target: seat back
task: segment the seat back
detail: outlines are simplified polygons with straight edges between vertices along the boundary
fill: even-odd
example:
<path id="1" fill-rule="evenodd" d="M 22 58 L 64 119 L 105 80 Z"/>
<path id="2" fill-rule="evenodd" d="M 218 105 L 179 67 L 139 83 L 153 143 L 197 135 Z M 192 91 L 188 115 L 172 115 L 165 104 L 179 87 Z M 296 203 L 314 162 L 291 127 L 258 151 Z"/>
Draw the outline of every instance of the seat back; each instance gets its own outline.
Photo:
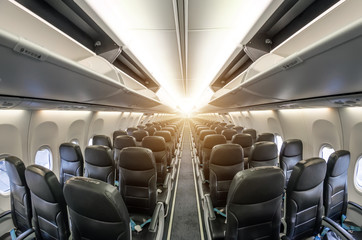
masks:
<path id="1" fill-rule="evenodd" d="M 98 180 L 81 177 L 76 177 L 71 179 L 65 184 L 64 191 L 64 195 L 67 205 L 68 203 L 69 214 L 72 221 L 72 239 L 76 240 L 89 239 L 131 239 L 129 223 L 130 220 L 127 209 L 119 192 L 116 187 L 110 185 Z"/>
<path id="2" fill-rule="evenodd" d="M 113 132 L 113 147 L 114 145 L 114 144 L 116 137 L 123 135 L 128 135 L 126 131 L 122 130 L 117 130 Z"/>
<path id="3" fill-rule="evenodd" d="M 167 168 L 167 157 L 168 157 L 167 153 L 166 144 L 164 138 L 160 136 L 146 136 L 142 141 L 142 147 L 150 149 L 153 153 L 157 168 L 157 182 L 159 183 L 163 183 L 165 176 L 166 178 Z"/>
<path id="4" fill-rule="evenodd" d="M 173 143 L 171 137 L 171 135 L 169 131 L 156 131 L 154 134 L 154 136 L 160 136 L 164 138 L 166 145 L 166 149 L 168 154 L 167 159 L 167 165 L 170 165 L 172 161 L 172 158 L 174 154 L 173 149 Z"/>
<path id="5" fill-rule="evenodd" d="M 138 130 L 138 129 L 134 127 L 130 127 L 126 129 L 127 135 L 133 136 L 132 135 L 133 132 Z"/>
<path id="6" fill-rule="evenodd" d="M 238 133 L 239 134 L 235 134 L 232 138 L 231 143 L 239 144 L 243 149 L 244 153 L 244 168 L 246 169 L 249 167 L 248 158 L 249 157 L 251 148 L 253 144 L 252 136 L 250 134 Z"/>
<path id="7" fill-rule="evenodd" d="M 225 239 L 279 239 L 281 216 L 281 206 L 284 188 L 284 175 L 281 169 L 276 167 L 259 167 L 261 168 L 249 169 L 238 172 L 235 176 L 231 184 L 227 199 L 227 219 Z"/>
<path id="8" fill-rule="evenodd" d="M 71 143 L 64 143 L 59 146 L 60 161 L 60 175 L 59 173 L 61 187 L 62 186 L 63 187 L 65 182 L 70 178 L 74 176 L 83 176 L 83 171 L 84 165 L 83 160 L 83 156 L 80 148 L 79 145 Z"/>
<path id="9" fill-rule="evenodd" d="M 209 183 L 210 191 L 210 196 L 214 207 L 222 207 L 226 206 L 226 200 L 230 185 L 236 173 L 244 169 L 244 161 L 243 150 L 241 146 L 237 144 L 220 144 L 213 147 L 211 152 L 209 169 L 210 169 Z"/>
<path id="10" fill-rule="evenodd" d="M 227 141 L 230 142 L 233 136 L 233 135 L 237 134 L 237 131 L 233 129 L 226 129 L 222 131 L 221 134 L 224 135 Z"/>
<path id="11" fill-rule="evenodd" d="M 111 149 L 112 149 L 112 145 L 111 140 L 108 136 L 104 135 L 97 135 L 93 136 L 93 144 L 91 145 L 97 145 L 109 147 Z"/>
<path id="12" fill-rule="evenodd" d="M 203 142 L 202 153 L 202 158 L 203 170 L 204 176 L 206 180 L 209 180 L 209 162 L 211 154 L 212 148 L 217 145 L 219 144 L 223 144 L 227 143 L 226 140 L 225 136 L 224 136 L 220 134 L 212 134 L 206 136 Z"/>
<path id="13" fill-rule="evenodd" d="M 292 170 L 296 163 L 303 159 L 303 144 L 301 140 L 297 139 L 290 139 L 285 141 L 284 141 L 281 148 L 279 156 L 279 164 L 281 168 L 284 172 L 286 179 L 285 187 L 286 187 L 290 177 Z"/>
<path id="14" fill-rule="evenodd" d="M 31 220 L 32 216 L 31 205 L 31 199 L 29 189 L 25 179 L 25 166 L 22 160 L 14 156 L 9 156 L 5 158 L 5 165 L 7 173 L 9 177 L 10 189 L 10 194 L 11 212 L 14 226 L 21 232 L 23 232 L 32 227 Z"/>
<path id="15" fill-rule="evenodd" d="M 199 154 L 199 158 L 201 159 L 202 162 L 202 152 L 203 144 L 204 140 L 207 135 L 216 134 L 216 131 L 214 130 L 207 129 L 205 130 L 201 130 L 199 134 L 198 142 L 197 147 L 198 145 L 198 149 L 197 149 Z"/>
<path id="16" fill-rule="evenodd" d="M 250 134 L 252 136 L 253 142 L 254 143 L 256 142 L 256 138 L 257 136 L 256 131 L 257 130 L 253 129 L 249 128 L 251 129 L 244 129 L 243 132 L 245 134 Z"/>
<path id="17" fill-rule="evenodd" d="M 152 126 L 150 126 L 145 129 L 148 133 L 150 135 L 148 136 L 153 136 L 156 131 L 156 128 Z"/>
<path id="18" fill-rule="evenodd" d="M 227 128 L 222 126 L 218 126 L 218 128 L 217 126 L 215 130 L 217 134 L 221 134 L 223 130 L 226 130 Z"/>
<path id="19" fill-rule="evenodd" d="M 266 141 L 271 142 L 275 142 L 275 135 L 272 133 L 263 133 L 261 134 L 257 137 L 256 142 Z"/>
<path id="20" fill-rule="evenodd" d="M 142 144 L 142 139 L 147 136 L 149 136 L 148 132 L 144 130 L 135 130 L 137 131 L 133 131 L 132 136 L 135 138 L 136 142 L 136 146 L 139 146 L 139 148 Z"/>
<path id="21" fill-rule="evenodd" d="M 134 137 L 132 136 L 126 135 L 117 136 L 114 142 L 114 157 L 116 172 L 118 171 L 118 165 L 120 152 L 123 148 L 128 147 L 135 147 L 136 145 L 136 141 Z"/>
<path id="22" fill-rule="evenodd" d="M 342 214 L 346 215 L 347 207 L 347 184 L 348 170 L 350 159 L 350 152 L 345 150 L 340 150 L 331 154 L 328 160 L 327 165 L 327 169 L 325 178 L 324 183 L 324 200 L 325 216 L 326 216 L 336 221 L 340 221 Z"/>
<path id="23" fill-rule="evenodd" d="M 323 208 L 323 183 L 326 171 L 326 163 L 324 159 L 320 158 L 311 158 L 309 159 L 299 161 L 294 167 L 287 186 L 285 204 L 286 207 L 285 212 L 285 219 L 287 226 L 287 230 L 286 234 L 289 239 L 303 239 L 307 237 L 314 236 L 319 232 L 321 224 Z"/>
<path id="24" fill-rule="evenodd" d="M 245 127 L 239 126 L 234 126 L 233 129 L 237 131 L 238 134 L 242 133 L 244 128 Z"/>
<path id="25" fill-rule="evenodd" d="M 52 171 L 44 167 L 37 165 L 29 165 L 25 171 L 25 177 L 29 187 L 31 195 L 33 214 L 33 226 L 35 229 L 37 239 L 52 239 L 67 240 L 70 235 L 66 203 L 64 199 L 62 188 L 55 175 Z"/>
<path id="26" fill-rule="evenodd" d="M 249 167 L 252 168 L 252 167 L 269 166 L 277 166 L 278 164 L 278 151 L 277 146 L 275 143 L 271 142 L 267 142 L 263 141 L 265 142 L 257 142 L 251 147 L 250 154 L 248 158 Z"/>
<path id="27" fill-rule="evenodd" d="M 129 212 L 144 213 L 150 215 L 152 214 L 156 205 L 157 193 L 157 172 L 156 163 L 152 151 L 148 149 L 140 147 L 128 147 L 121 150 L 120 154 L 119 169 L 119 189 Z"/>
<path id="28" fill-rule="evenodd" d="M 108 147 L 102 146 L 96 145 L 98 146 L 90 146 L 86 147 L 85 152 L 85 171 L 84 176 L 87 177 L 97 179 L 108 183 L 114 186 L 115 172 L 115 164 L 113 160 L 112 151 Z"/>
<path id="29" fill-rule="evenodd" d="M 225 126 L 227 129 L 231 129 L 236 125 L 233 124 L 229 124 Z"/>

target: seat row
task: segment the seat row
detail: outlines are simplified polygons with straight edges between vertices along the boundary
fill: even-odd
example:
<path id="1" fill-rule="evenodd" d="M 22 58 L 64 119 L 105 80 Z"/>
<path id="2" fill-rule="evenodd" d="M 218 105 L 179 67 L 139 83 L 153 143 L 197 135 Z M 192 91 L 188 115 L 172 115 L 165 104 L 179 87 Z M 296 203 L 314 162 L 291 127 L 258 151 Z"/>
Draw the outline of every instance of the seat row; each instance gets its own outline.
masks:
<path id="1" fill-rule="evenodd" d="M 322 222 L 323 205 L 326 218 L 323 218 L 323 223 L 348 239 L 354 239 L 347 232 L 332 220 L 341 220 L 341 215 L 346 214 L 347 198 L 347 172 L 349 160 L 349 153 L 342 150 L 332 154 L 327 166 L 323 159 L 317 158 L 302 160 L 302 142 L 296 139 L 284 141 L 279 158 L 276 146 L 273 142 L 260 141 L 252 145 L 247 159 L 250 169 L 244 170 L 244 149 L 241 144 L 226 143 L 226 139 L 224 135 L 212 133 L 203 139 L 202 132 L 211 130 L 199 130 L 200 126 L 192 126 L 195 141 L 199 139 L 202 147 L 198 149 L 195 142 L 191 145 L 195 148 L 192 152 L 198 178 L 198 187 L 203 203 L 205 223 L 209 239 L 257 239 L 265 237 L 269 239 L 278 239 L 281 231 L 281 222 L 286 222 L 283 233 L 285 239 L 302 239 L 319 233 Z M 234 139 L 245 137 L 246 133 L 234 135 Z M 354 209 L 358 209 L 357 205 L 352 203 Z M 357 210 L 362 217 L 362 209 Z M 281 206 L 284 197 L 284 202 L 285 207 Z M 252 144 L 249 134 L 248 141 Z M 342 199 L 341 195 L 346 195 Z"/>

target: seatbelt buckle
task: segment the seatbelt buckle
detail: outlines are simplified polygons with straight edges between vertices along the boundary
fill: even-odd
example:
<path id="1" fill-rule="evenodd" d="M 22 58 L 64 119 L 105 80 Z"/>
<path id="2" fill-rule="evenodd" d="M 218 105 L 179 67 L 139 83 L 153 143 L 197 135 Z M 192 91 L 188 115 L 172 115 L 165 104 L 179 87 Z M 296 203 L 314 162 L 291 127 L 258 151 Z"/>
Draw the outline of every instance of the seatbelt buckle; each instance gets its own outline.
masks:
<path id="1" fill-rule="evenodd" d="M 141 232 L 142 230 L 141 226 L 140 225 L 136 225 L 134 228 L 137 232 Z"/>

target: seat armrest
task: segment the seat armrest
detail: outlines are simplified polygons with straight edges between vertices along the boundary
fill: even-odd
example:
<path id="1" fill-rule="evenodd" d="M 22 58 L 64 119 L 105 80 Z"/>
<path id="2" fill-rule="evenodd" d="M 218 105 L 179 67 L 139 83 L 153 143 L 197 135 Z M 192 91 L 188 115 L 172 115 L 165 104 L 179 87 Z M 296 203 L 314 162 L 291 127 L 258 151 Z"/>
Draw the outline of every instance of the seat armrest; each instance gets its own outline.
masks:
<path id="1" fill-rule="evenodd" d="M 170 182 L 171 178 L 171 174 L 169 173 L 167 173 L 163 183 L 163 189 L 168 189 L 169 187 Z"/>
<path id="2" fill-rule="evenodd" d="M 9 211 L 5 211 L 1 213 L 0 214 L 0 218 L 2 218 L 10 214 L 11 214 L 11 210 L 7 210 Z"/>
<path id="3" fill-rule="evenodd" d="M 205 203 L 207 208 L 208 214 L 210 220 L 215 220 L 216 218 L 212 202 L 211 198 L 209 194 L 205 194 Z"/>
<path id="4" fill-rule="evenodd" d="M 200 171 L 200 180 L 203 182 L 201 183 L 205 183 L 205 177 L 203 171 Z"/>
<path id="5" fill-rule="evenodd" d="M 25 239 L 33 233 L 36 231 L 32 228 L 31 228 L 27 230 L 17 237 L 16 240 L 21 240 Z M 31 239 L 33 239 L 32 237 Z"/>
<path id="6" fill-rule="evenodd" d="M 148 230 L 151 232 L 156 232 L 157 230 L 157 226 L 161 225 L 159 224 L 161 223 L 159 222 L 164 220 L 164 207 L 162 202 L 158 202 L 155 208 L 153 213 L 151 222 L 150 222 Z"/>
<path id="7" fill-rule="evenodd" d="M 349 208 L 350 207 L 351 207 L 355 209 L 355 211 L 357 211 L 362 214 L 362 206 L 354 202 L 350 201 L 348 201 Z"/>
<path id="8" fill-rule="evenodd" d="M 329 229 L 338 235 L 341 239 L 346 240 L 353 240 L 354 238 L 344 229 L 337 223 L 332 220 L 331 219 L 327 217 L 323 217 L 322 222 L 322 226 L 328 227 Z"/>

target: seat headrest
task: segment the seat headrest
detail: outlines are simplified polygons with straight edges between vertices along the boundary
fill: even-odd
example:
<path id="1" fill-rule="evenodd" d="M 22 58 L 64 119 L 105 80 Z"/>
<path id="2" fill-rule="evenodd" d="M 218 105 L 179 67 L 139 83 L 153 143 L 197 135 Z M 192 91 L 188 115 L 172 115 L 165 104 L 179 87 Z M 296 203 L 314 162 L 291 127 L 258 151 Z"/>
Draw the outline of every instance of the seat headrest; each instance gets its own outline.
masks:
<path id="1" fill-rule="evenodd" d="M 171 133 L 168 131 L 156 131 L 154 134 L 154 136 L 160 136 L 164 138 L 165 140 L 165 142 L 170 142 L 172 141 L 171 137 Z"/>
<path id="2" fill-rule="evenodd" d="M 260 167 L 247 169 L 239 172 L 235 175 L 230 187 L 227 200 L 227 204 L 255 204 L 268 201 L 282 195 L 284 190 L 284 185 L 285 179 L 283 171 L 277 167 L 266 166 L 264 167 Z"/>
<path id="3" fill-rule="evenodd" d="M 262 141 L 264 142 L 258 142 L 254 144 L 251 148 L 249 157 L 249 161 L 251 159 L 254 161 L 265 161 L 273 159 L 278 158 L 278 149 L 276 144 L 272 142 L 268 142 Z"/>
<path id="4" fill-rule="evenodd" d="M 37 196 L 45 201 L 49 202 L 54 203 L 64 202 L 62 188 L 57 178 L 54 173 L 50 170 L 42 166 L 38 165 L 31 165 L 26 168 L 25 173 L 26 180 L 29 188 L 31 192 Z"/>
<path id="5" fill-rule="evenodd" d="M 225 166 L 235 165 L 243 162 L 244 161 L 244 157 L 243 150 L 241 146 L 237 144 L 220 144 L 213 147 L 211 153 L 210 160 L 210 164 Z"/>
<path id="6" fill-rule="evenodd" d="M 245 127 L 239 126 L 234 126 L 233 129 L 235 129 L 238 133 L 242 133 L 242 132 L 244 128 Z"/>
<path id="7" fill-rule="evenodd" d="M 156 128 L 152 126 L 148 127 L 145 129 L 145 130 L 149 132 L 149 134 L 150 136 L 152 132 L 153 134 L 156 130 Z"/>
<path id="8" fill-rule="evenodd" d="M 200 135 L 201 131 L 206 130 L 211 130 L 207 127 L 205 126 L 201 126 L 197 128 L 196 131 L 197 135 Z"/>
<path id="9" fill-rule="evenodd" d="M 227 143 L 225 136 L 224 136 L 220 134 L 210 134 L 212 135 L 208 135 L 204 138 L 203 147 L 203 148 L 207 148 L 212 149 L 215 145 Z"/>
<path id="10" fill-rule="evenodd" d="M 225 126 L 226 128 L 231 129 L 236 125 L 230 124 L 229 124 Z"/>
<path id="11" fill-rule="evenodd" d="M 124 135 L 120 135 L 115 138 L 114 144 L 114 148 L 118 149 L 122 149 L 126 147 L 132 147 L 136 146 L 136 141 L 134 137 L 132 136 Z"/>
<path id="12" fill-rule="evenodd" d="M 233 135 L 237 134 L 237 131 L 233 129 L 226 129 L 222 131 L 221 134 L 225 136 L 227 140 L 231 140 L 233 136 Z"/>
<path id="13" fill-rule="evenodd" d="M 137 128 L 139 130 L 143 130 L 147 127 L 144 125 L 138 125 Z"/>
<path id="14" fill-rule="evenodd" d="M 147 126 L 145 127 L 149 127 L 154 125 L 151 123 L 146 123 L 145 125 Z"/>
<path id="15" fill-rule="evenodd" d="M 339 150 L 331 154 L 328 160 L 327 167 L 327 176 L 337 177 L 347 172 L 348 170 L 350 159 L 350 152 L 345 150 Z"/>
<path id="16" fill-rule="evenodd" d="M 61 159 L 66 161 L 71 162 L 83 161 L 83 158 L 81 150 L 79 146 L 79 145 L 71 143 L 62 143 L 59 148 L 59 152 L 60 156 Z"/>
<path id="17" fill-rule="evenodd" d="M 113 132 L 113 141 L 117 136 L 126 135 L 127 135 L 127 132 L 123 130 L 117 130 Z"/>
<path id="18" fill-rule="evenodd" d="M 25 166 L 22 160 L 14 156 L 9 156 L 5 158 L 5 165 L 7 173 L 9 177 L 9 181 L 10 181 L 19 186 L 26 186 L 25 175 Z"/>
<path id="19" fill-rule="evenodd" d="M 119 167 L 124 168 L 130 170 L 140 170 L 138 171 L 144 170 L 155 169 L 156 172 L 156 165 L 153 153 L 150 149 L 145 148 L 141 147 L 126 147 L 121 150 L 120 153 Z"/>
<path id="20" fill-rule="evenodd" d="M 116 187 L 99 180 L 82 177 L 73 177 L 67 181 L 64 187 L 64 196 L 68 206 L 71 209 L 84 217 L 106 222 L 119 222 L 123 219 L 129 219 L 128 212 L 124 211 L 126 208 L 121 196 Z M 87 198 L 87 202 L 83 200 Z"/>
<path id="21" fill-rule="evenodd" d="M 218 124 L 221 126 L 224 127 L 228 124 L 224 122 L 223 122 Z"/>
<path id="22" fill-rule="evenodd" d="M 142 141 L 143 138 L 147 136 L 149 136 L 148 132 L 144 130 L 135 130 L 137 131 L 133 131 L 132 136 L 135 137 L 136 141 Z"/>
<path id="23" fill-rule="evenodd" d="M 109 147 L 113 147 L 111 145 L 111 141 L 109 137 L 105 135 L 95 135 L 93 138 L 93 145 L 100 145 Z"/>
<path id="24" fill-rule="evenodd" d="M 214 130 L 201 130 L 200 134 L 199 135 L 199 140 L 203 141 L 207 135 L 216 134 L 216 131 Z"/>
<path id="25" fill-rule="evenodd" d="M 132 135 L 133 132 L 138 130 L 138 129 L 134 127 L 130 127 L 126 129 L 126 131 L 128 135 Z"/>
<path id="26" fill-rule="evenodd" d="M 273 133 L 263 133 L 259 135 L 257 139 L 257 142 L 266 141 L 271 142 L 275 142 L 275 137 Z"/>
<path id="27" fill-rule="evenodd" d="M 165 151 L 166 149 L 166 143 L 164 138 L 160 136 L 148 136 L 144 138 L 143 137 L 142 143 L 142 147 L 151 149 L 154 152 Z"/>
<path id="28" fill-rule="evenodd" d="M 238 144 L 243 147 L 251 147 L 253 143 L 253 140 L 251 135 L 250 134 L 240 133 L 238 134 L 233 135 L 231 142 L 237 144 Z"/>
<path id="29" fill-rule="evenodd" d="M 113 160 L 112 153 L 111 149 L 105 146 L 100 146 L 96 145 L 94 146 L 90 146 L 86 147 L 85 152 L 85 162 L 86 162 L 93 165 L 100 166 L 110 166 L 113 164 Z"/>
<path id="30" fill-rule="evenodd" d="M 309 158 L 311 159 L 302 160 L 297 163 L 294 167 L 287 186 L 287 189 L 299 191 L 303 191 L 308 190 L 315 187 L 324 181 L 326 173 L 326 163 L 324 159 L 320 158 Z"/>
<path id="31" fill-rule="evenodd" d="M 167 131 L 169 131 L 171 135 L 171 136 L 175 136 L 175 130 L 171 127 L 163 127 L 162 130 Z"/>
<path id="32" fill-rule="evenodd" d="M 254 129 L 245 129 L 244 128 L 243 133 L 248 134 L 249 134 L 254 138 L 252 139 L 256 138 L 256 130 Z"/>
<path id="33" fill-rule="evenodd" d="M 159 131 L 162 129 L 161 125 L 156 125 L 154 126 L 158 132 Z"/>
<path id="34" fill-rule="evenodd" d="M 303 144 L 301 140 L 297 139 L 290 139 L 285 141 L 284 140 L 281 150 L 281 155 L 288 157 L 292 157 L 302 155 L 303 151 Z"/>
<path id="35" fill-rule="evenodd" d="M 220 126 L 219 126 L 217 127 L 216 127 L 215 131 L 217 132 L 215 133 L 222 134 L 220 133 L 227 128 Z"/>

